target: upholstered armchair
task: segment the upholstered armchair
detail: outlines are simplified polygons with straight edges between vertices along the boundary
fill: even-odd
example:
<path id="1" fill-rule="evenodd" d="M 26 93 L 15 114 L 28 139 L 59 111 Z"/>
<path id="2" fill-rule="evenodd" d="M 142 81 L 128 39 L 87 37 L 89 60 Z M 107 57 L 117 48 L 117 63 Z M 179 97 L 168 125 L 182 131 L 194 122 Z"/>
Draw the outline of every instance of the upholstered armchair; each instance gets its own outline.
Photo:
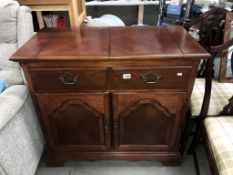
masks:
<path id="1" fill-rule="evenodd" d="M 0 6 L 0 80 L 4 80 L 11 86 L 0 94 L 0 169 L 0 175 L 33 175 L 35 172 L 43 150 L 44 142 L 43 137 L 31 98 L 28 92 L 27 86 L 25 84 L 21 71 L 20 66 L 16 63 L 9 61 L 10 56 L 30 38 L 33 34 L 33 26 L 31 12 L 29 8 L 19 5 L 17 1 L 9 0 L 2 0 Z"/>

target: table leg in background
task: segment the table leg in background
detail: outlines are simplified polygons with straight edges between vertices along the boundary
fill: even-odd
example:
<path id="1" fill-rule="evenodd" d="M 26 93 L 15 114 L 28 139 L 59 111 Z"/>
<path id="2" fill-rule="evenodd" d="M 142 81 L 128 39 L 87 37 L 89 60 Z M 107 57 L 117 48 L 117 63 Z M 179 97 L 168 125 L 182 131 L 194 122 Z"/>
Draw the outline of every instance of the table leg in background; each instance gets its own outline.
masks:
<path id="1" fill-rule="evenodd" d="M 138 12 L 138 23 L 136 24 L 141 25 L 143 24 L 144 14 L 144 5 L 139 5 Z"/>
<path id="2" fill-rule="evenodd" d="M 41 29 L 45 27 L 44 20 L 43 19 L 42 12 L 40 11 L 36 11 L 37 18 L 38 20 L 40 30 Z"/>

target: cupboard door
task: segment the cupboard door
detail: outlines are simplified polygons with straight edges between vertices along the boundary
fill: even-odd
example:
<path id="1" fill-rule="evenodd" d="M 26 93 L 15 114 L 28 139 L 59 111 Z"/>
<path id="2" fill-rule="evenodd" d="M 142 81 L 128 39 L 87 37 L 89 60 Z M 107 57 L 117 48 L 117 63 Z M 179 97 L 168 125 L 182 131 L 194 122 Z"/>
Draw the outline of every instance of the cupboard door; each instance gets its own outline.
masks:
<path id="1" fill-rule="evenodd" d="M 115 150 L 124 151 L 171 151 L 177 149 L 178 145 L 179 136 L 181 131 L 181 124 L 184 119 L 182 112 L 186 95 L 186 93 L 158 93 L 117 93 L 113 94 L 113 116 L 114 148 Z"/>
<path id="2" fill-rule="evenodd" d="M 110 147 L 110 133 L 109 102 L 109 98 L 108 94 L 103 94 L 38 94 L 37 98 L 41 112 L 42 121 L 45 127 L 46 134 L 48 143 L 50 149 L 55 150 L 61 150 L 84 151 L 94 151 L 108 150 Z"/>

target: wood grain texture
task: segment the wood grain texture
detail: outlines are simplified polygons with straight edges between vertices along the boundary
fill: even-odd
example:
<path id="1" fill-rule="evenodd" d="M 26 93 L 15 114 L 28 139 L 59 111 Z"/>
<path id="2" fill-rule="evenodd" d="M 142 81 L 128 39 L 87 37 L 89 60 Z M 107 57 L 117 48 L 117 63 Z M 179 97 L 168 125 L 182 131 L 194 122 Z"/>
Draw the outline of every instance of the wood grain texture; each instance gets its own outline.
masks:
<path id="1" fill-rule="evenodd" d="M 80 58 L 81 59 L 89 58 L 98 59 L 96 58 L 102 59 L 106 58 L 107 60 L 109 53 L 109 46 L 110 42 L 109 31 L 108 29 L 94 28 L 83 28 L 85 29 L 77 30 L 66 31 L 55 33 L 54 33 L 52 37 L 53 39 L 49 40 L 45 48 L 41 50 L 37 57 L 40 60 L 50 60 L 55 58 L 58 59 L 76 59 Z"/>
<path id="2" fill-rule="evenodd" d="M 120 126 L 119 131 L 120 129 L 120 141 L 119 150 L 127 150 L 127 148 L 130 150 L 134 149 L 135 150 L 150 150 L 169 149 L 169 145 L 171 129 L 173 125 L 173 121 L 175 117 L 173 113 L 172 115 L 167 108 L 163 106 L 156 100 L 140 99 L 140 101 L 136 101 L 132 106 L 127 107 L 126 111 L 119 114 Z"/>
<path id="3" fill-rule="evenodd" d="M 169 67 L 157 66 L 159 67 L 148 67 L 142 68 L 144 67 L 136 68 L 131 67 L 117 68 L 113 68 L 113 73 L 112 71 L 113 79 L 113 85 L 114 89 L 120 89 L 124 90 L 129 89 L 164 89 L 183 90 L 187 89 L 188 83 L 188 78 L 190 77 L 191 73 L 191 68 L 193 67 L 181 67 L 177 66 Z M 149 74 L 152 73 L 158 76 L 159 77 L 158 81 L 154 83 L 146 82 L 143 79 L 143 77 Z M 132 78 L 130 79 L 123 79 L 123 74 L 130 74 Z"/>
<path id="4" fill-rule="evenodd" d="M 151 150 L 165 152 L 163 151 L 168 151 L 174 152 L 179 150 L 170 150 L 175 147 L 178 146 L 179 142 L 178 136 L 181 125 L 180 123 L 183 119 L 183 113 L 181 113 L 184 107 L 184 101 L 186 97 L 186 93 L 168 92 L 142 92 L 138 93 L 128 92 L 117 93 L 113 93 L 113 121 L 118 123 L 119 127 L 114 131 L 114 146 L 115 150 L 123 150 L 127 151 L 132 150 L 136 151 L 139 150 Z M 125 144 L 122 142 L 124 137 L 125 131 L 133 129 L 134 128 L 139 130 L 135 130 L 134 137 L 138 137 L 138 144 Z M 163 131 L 165 138 L 166 142 L 158 144 L 145 144 L 147 136 L 140 138 L 140 130 L 145 130 L 142 132 L 149 132 L 148 137 L 153 135 L 154 139 L 150 140 L 150 142 L 159 142 L 160 135 L 161 133 L 157 131 Z M 135 117 L 135 122 L 131 123 L 133 126 L 126 125 L 125 121 L 124 123 L 125 117 L 131 116 L 128 111 L 133 108 L 138 111 L 132 116 Z M 163 125 L 163 120 L 167 120 L 166 125 Z M 136 104 L 145 104 L 140 109 L 141 105 Z M 139 121 L 141 118 L 141 124 Z M 150 131 L 150 127 L 153 131 Z M 149 108 L 147 110 L 148 104 Z M 150 105 L 152 102 L 152 106 Z M 136 121 L 137 117 L 138 121 Z"/>
<path id="5" fill-rule="evenodd" d="M 195 41 L 193 37 L 186 32 L 181 26 L 177 27 L 178 26 L 166 26 L 165 28 L 169 34 L 181 51 L 184 57 L 187 58 L 195 58 L 193 57 L 201 58 L 199 57 L 205 58 L 209 58 L 210 56 L 202 46 Z"/>
<path id="6" fill-rule="evenodd" d="M 181 155 L 179 151 L 179 143 L 186 113 L 196 74 L 196 70 L 200 60 L 204 56 L 208 57 L 210 55 L 182 29 L 178 27 L 170 29 L 163 27 L 119 27 L 115 28 L 91 28 L 56 30 L 48 29 L 40 32 L 12 56 L 11 60 L 20 62 L 23 67 L 34 102 L 36 106 L 48 145 L 46 155 L 46 161 L 48 166 L 62 165 L 66 160 L 102 160 L 106 159 L 145 160 L 159 160 L 164 165 L 178 165 L 181 161 Z M 124 74 L 130 74 L 130 79 L 124 79 Z M 28 51 L 32 45 L 32 52 Z M 186 41 L 191 43 L 186 45 Z"/>
<path id="7" fill-rule="evenodd" d="M 39 34 L 36 39 L 29 40 L 30 45 L 28 46 L 21 49 L 12 56 L 11 60 L 31 60 L 27 57 L 23 58 L 22 53 L 28 53 L 31 44 L 40 52 L 34 57 L 34 60 L 36 56 L 37 61 L 51 61 L 90 60 L 96 61 L 105 59 L 116 60 L 131 58 L 144 60 L 147 59 L 163 59 L 161 58 L 171 59 L 190 58 L 190 59 L 202 57 L 206 58 L 211 57 L 185 30 L 177 26 L 169 28 L 163 27 L 150 27 L 126 27 L 104 28 L 98 28 L 84 27 L 80 29 L 65 29 L 67 30 L 46 29 Z M 43 46 L 38 44 L 38 42 L 43 42 Z M 51 35 L 51 31 L 53 36 L 47 37 L 47 35 Z M 43 41 L 46 36 L 46 44 Z"/>
<path id="8" fill-rule="evenodd" d="M 25 46 L 20 49 L 12 56 L 12 60 L 23 60 L 38 59 L 35 61 L 45 61 L 49 60 L 53 61 L 58 60 L 75 60 L 79 59 L 82 60 L 86 60 L 90 59 L 94 60 L 98 58 L 101 60 L 108 59 L 110 42 L 109 29 L 105 28 L 85 28 L 81 29 L 62 29 L 58 30 L 54 29 L 45 29 L 40 32 L 30 40 Z M 33 52 L 35 55 L 28 55 Z M 25 56 L 21 55 L 25 52 Z M 39 51 L 35 52 L 34 50 Z"/>
<path id="9" fill-rule="evenodd" d="M 14 60 L 19 60 L 17 61 L 26 60 L 35 60 L 42 49 L 46 44 L 49 40 L 53 33 L 53 32 L 48 30 L 45 32 L 42 31 L 32 37 L 29 41 L 16 51 L 16 53 L 12 55 L 11 59 Z"/>
<path id="10" fill-rule="evenodd" d="M 109 106 L 108 98 L 104 98 L 109 94 L 98 93 L 80 94 L 69 94 L 61 93 L 59 94 L 36 94 L 36 98 L 38 102 L 40 109 L 41 113 L 42 121 L 46 128 L 46 135 L 49 148 L 54 151 L 67 151 L 71 150 L 76 151 L 88 151 L 105 150 L 109 149 L 111 139 L 110 138 L 110 132 L 106 132 L 104 127 L 105 123 L 109 121 Z"/>
<path id="11" fill-rule="evenodd" d="M 60 106 L 56 109 L 54 111 L 49 117 L 49 119 L 55 134 L 55 140 L 56 144 L 67 145 L 93 145 L 104 144 L 103 130 L 103 115 L 87 104 L 79 100 L 67 100 Z"/>
<path id="12" fill-rule="evenodd" d="M 164 57 L 169 58 L 167 57 L 178 58 L 183 57 L 182 53 L 181 52 L 167 32 L 163 27 L 120 27 L 118 28 L 112 28 L 111 31 L 111 46 L 110 55 L 112 59 L 123 58 L 133 57 L 138 58 L 149 58 L 147 57 L 159 58 Z"/>
<path id="13" fill-rule="evenodd" d="M 80 69 L 71 69 L 65 68 L 67 69 L 60 69 L 53 68 L 48 69 L 44 68 L 42 69 L 30 69 L 31 78 L 33 79 L 33 88 L 38 92 L 66 92 L 69 90 L 75 92 L 73 91 L 82 90 L 103 90 L 107 89 L 107 69 L 103 68 L 104 69 L 92 69 L 88 68 Z M 74 79 L 76 80 L 72 83 L 66 82 L 64 81 L 69 81 L 69 79 Z M 54 87 L 58 87 L 55 90 Z M 67 73 L 68 77 L 66 78 Z"/>

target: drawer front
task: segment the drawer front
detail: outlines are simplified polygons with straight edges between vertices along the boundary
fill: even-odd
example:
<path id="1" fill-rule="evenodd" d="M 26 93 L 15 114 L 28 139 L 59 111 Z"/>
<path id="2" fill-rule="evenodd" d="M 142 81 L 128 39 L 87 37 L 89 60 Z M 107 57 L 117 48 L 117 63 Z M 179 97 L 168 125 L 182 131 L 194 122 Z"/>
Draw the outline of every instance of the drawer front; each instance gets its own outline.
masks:
<path id="1" fill-rule="evenodd" d="M 157 68 L 127 68 L 129 69 L 123 68 L 115 68 L 112 70 L 113 78 L 113 85 L 114 89 L 124 90 L 129 89 L 163 89 L 186 90 L 188 86 L 189 80 L 189 79 L 191 75 L 192 68 L 190 67 L 159 67 Z"/>
<path id="2" fill-rule="evenodd" d="M 85 91 L 86 90 L 103 90 L 107 88 L 107 69 L 58 69 L 54 69 L 50 68 L 52 69 L 32 69 L 30 70 L 30 74 L 32 82 L 33 89 L 38 92 L 44 91 L 47 92 L 71 92 L 79 90 Z"/>

